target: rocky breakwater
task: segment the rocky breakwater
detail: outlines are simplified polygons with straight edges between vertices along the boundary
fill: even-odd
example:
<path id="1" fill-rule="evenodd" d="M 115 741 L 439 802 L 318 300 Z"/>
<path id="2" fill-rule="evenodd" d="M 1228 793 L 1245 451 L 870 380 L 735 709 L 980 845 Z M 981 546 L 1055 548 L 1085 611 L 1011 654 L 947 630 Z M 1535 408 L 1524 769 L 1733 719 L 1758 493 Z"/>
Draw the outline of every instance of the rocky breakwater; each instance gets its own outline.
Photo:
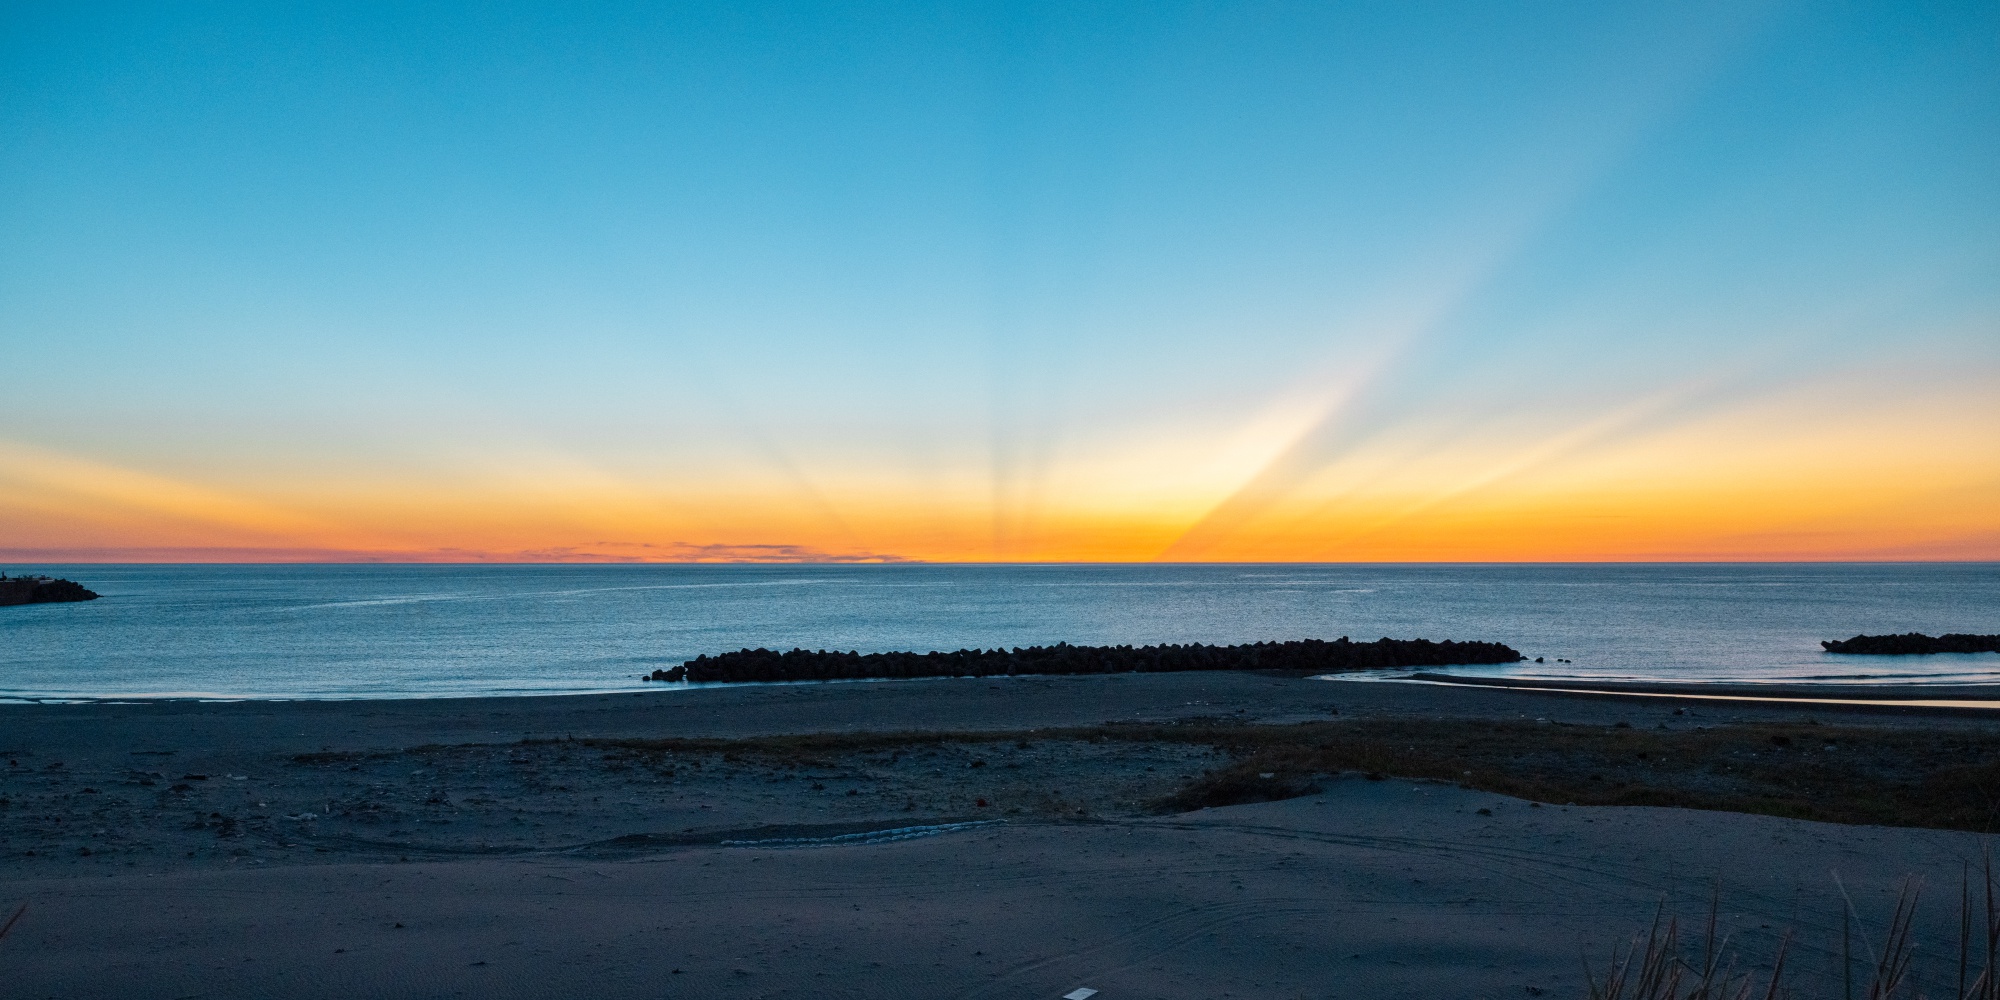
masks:
<path id="1" fill-rule="evenodd" d="M 1269 670 L 1308 673 L 1514 662 L 1524 659 L 1519 652 L 1501 643 L 1382 639 L 1372 642 L 1354 642 L 1344 637 L 1331 641 L 1316 639 L 1236 645 L 1079 646 L 1062 643 L 1045 647 L 917 653 L 907 652 L 870 653 L 796 649 L 782 652 L 760 648 L 700 657 L 670 669 L 657 670 L 641 678 L 648 681 L 759 682 L 1185 671 L 1206 670 Z"/>
<path id="2" fill-rule="evenodd" d="M 97 599 L 100 595 L 72 581 L 42 576 L 7 576 L 0 573 L 0 606 L 46 603 L 77 602 Z"/>
<path id="3" fill-rule="evenodd" d="M 1873 655 L 1922 655 L 1926 654 L 2000 652 L 2000 635 L 1982 635 L 1951 633 L 1936 637 L 1914 632 L 1903 634 L 1881 635 L 1858 635 L 1846 640 L 1821 641 L 1827 653 Z"/>

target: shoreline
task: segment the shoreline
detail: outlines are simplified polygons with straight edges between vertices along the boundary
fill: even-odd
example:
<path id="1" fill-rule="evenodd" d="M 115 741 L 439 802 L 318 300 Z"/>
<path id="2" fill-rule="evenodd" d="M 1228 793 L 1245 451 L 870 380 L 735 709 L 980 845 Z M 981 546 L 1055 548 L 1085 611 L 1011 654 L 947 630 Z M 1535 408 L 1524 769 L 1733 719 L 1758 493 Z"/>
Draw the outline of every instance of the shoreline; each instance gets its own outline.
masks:
<path id="1" fill-rule="evenodd" d="M 1395 683 L 1495 689 L 1555 695 L 1633 699 L 1681 699 L 1724 704 L 1755 704 L 1856 709 L 1925 709 L 1946 712 L 1992 712 L 2000 709 L 2000 685 L 1824 685 L 1777 682 L 1758 684 L 1719 682 L 1701 684 L 1641 681 L 1568 681 L 1467 676 L 1418 672 L 1405 677 L 1360 678 L 1321 674 L 1315 680 L 1357 683 Z M 1971 694 L 1976 692 L 1987 697 L 1948 697 L 1953 694 Z"/>
<path id="2" fill-rule="evenodd" d="M 1133 671 L 1083 674 L 1075 673 L 866 677 L 755 681 L 650 681 L 639 685 L 576 690 L 473 694 L 460 693 L 376 695 L 232 695 L 207 692 L 123 695 L 0 695 L 0 707 L 71 705 L 381 703 L 459 701 L 471 702 L 693 693 L 716 690 L 925 683 L 1039 681 L 1067 678 L 1121 678 L 1162 673 L 1231 674 L 1355 683 L 1416 683 L 1558 694 L 1640 698 L 1679 697 L 1733 701 L 1861 706 L 1880 706 L 2000 708 L 2000 679 L 1990 684 L 1872 682 L 1867 684 L 1789 680 L 1770 681 L 1558 678 L 1455 674 L 1420 668 L 1373 668 L 1325 673 L 1277 670 L 1173 671 Z"/>

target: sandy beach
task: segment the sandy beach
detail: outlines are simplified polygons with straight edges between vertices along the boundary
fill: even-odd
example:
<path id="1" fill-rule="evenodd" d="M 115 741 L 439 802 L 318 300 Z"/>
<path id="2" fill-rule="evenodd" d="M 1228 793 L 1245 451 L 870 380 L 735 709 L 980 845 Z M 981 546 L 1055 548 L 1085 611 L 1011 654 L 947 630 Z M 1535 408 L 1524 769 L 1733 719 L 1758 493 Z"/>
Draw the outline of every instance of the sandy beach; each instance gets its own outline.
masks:
<path id="1" fill-rule="evenodd" d="M 1646 805 L 1573 805 L 1495 792 L 1527 778 L 1603 801 L 1740 801 L 1785 814 L 1828 792 L 1773 799 L 1770 784 L 1910 739 L 1957 741 L 1975 758 L 2000 730 L 1977 713 L 1583 697 L 1535 692 L 1208 673 L 727 687 L 628 695 L 431 701 L 0 706 L 0 907 L 28 907 L 0 948 L 9 995 L 63 997 L 439 996 L 1052 997 L 1086 986 L 1106 997 L 1582 996 L 1583 964 L 1644 929 L 1663 900 L 1686 920 L 1701 917 L 1713 888 L 1747 965 L 1768 957 L 1780 933 L 1795 932 L 1792 983 L 1808 987 L 1835 971 L 1843 885 L 1865 924 L 1884 922 L 1901 879 L 1916 875 L 1931 888 L 1918 928 L 1929 963 L 1954 953 L 1960 878 L 1983 846 L 1976 833 Z M 1366 769 L 1289 773 L 1284 741 L 1364 732 L 1413 742 Z M 1678 772 L 1658 748 L 1730 735 L 1745 777 L 1711 760 Z M 1261 778 L 1290 798 L 1186 809 L 1189 794 L 1262 797 Z M 1572 778 L 1533 754 L 1558 745 L 1596 761 Z M 1481 757 L 1445 781 L 1438 746 Z M 1482 731 L 1497 748 L 1440 734 Z"/>

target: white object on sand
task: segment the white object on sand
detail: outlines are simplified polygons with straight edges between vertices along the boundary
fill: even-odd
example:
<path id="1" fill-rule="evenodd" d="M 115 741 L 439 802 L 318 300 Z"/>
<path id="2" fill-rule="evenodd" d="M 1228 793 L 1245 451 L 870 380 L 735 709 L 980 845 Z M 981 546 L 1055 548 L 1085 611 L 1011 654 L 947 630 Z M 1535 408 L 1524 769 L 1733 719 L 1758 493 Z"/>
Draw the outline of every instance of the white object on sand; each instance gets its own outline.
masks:
<path id="1" fill-rule="evenodd" d="M 1061 1000 L 1087 1000 L 1098 993 L 1099 991 L 1086 987 L 1079 987 L 1079 988 L 1063 996 Z"/>

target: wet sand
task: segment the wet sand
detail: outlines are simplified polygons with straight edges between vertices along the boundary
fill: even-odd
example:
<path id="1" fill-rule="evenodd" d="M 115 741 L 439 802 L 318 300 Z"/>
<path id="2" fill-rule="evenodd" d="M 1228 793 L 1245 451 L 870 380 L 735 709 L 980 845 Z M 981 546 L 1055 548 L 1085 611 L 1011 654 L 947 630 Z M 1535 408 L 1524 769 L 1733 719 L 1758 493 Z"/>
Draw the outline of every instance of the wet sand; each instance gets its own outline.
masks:
<path id="1" fill-rule="evenodd" d="M 0 975 L 19 996 L 1055 996 L 1084 985 L 1106 997 L 1579 995 L 1581 953 L 1601 959 L 1614 940 L 1642 930 L 1663 896 L 1690 918 L 1720 879 L 1724 921 L 1756 957 L 1787 927 L 1800 933 L 1795 968 L 1808 977 L 1829 973 L 1839 916 L 1836 871 L 1868 922 L 1881 922 L 1898 879 L 1918 873 L 1933 886 L 1922 929 L 1927 951 L 1942 957 L 1956 939 L 1958 877 L 1981 847 L 1975 834 L 1830 824 L 1682 809 L 1543 806 L 1444 784 L 1331 775 L 1305 798 L 1160 815 L 1159 798 L 1222 759 L 1214 748 L 1032 735 L 794 754 L 634 753 L 587 740 L 915 731 L 1012 733 L 1117 722 L 1554 718 L 1580 724 L 1678 727 L 1797 720 L 1798 706 L 1710 705 L 1231 674 L 1180 674 L 724 688 L 593 697 L 402 702 L 1 706 L 0 906 L 29 910 L 0 947 Z M 1989 730 L 1985 717 L 1814 708 L 1821 722 Z M 852 833 L 952 825 L 929 835 L 861 843 Z M 829 841 L 829 846 L 772 847 L 780 839 Z"/>

